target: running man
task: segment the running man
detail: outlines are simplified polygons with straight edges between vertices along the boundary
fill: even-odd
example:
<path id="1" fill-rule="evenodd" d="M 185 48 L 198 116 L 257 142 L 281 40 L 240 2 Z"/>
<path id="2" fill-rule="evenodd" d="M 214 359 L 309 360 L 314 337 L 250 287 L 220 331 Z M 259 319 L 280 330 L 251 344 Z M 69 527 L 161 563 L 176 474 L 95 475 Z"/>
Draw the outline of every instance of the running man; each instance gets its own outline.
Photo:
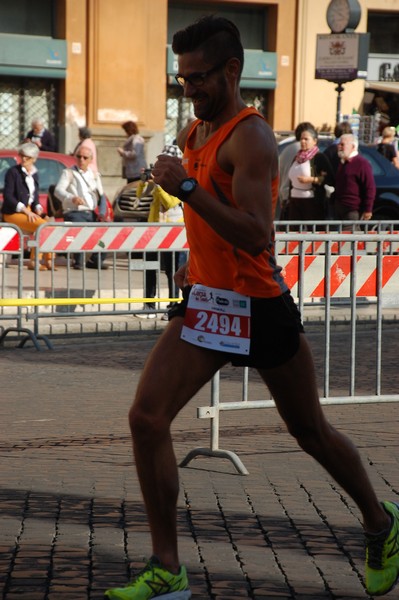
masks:
<path id="1" fill-rule="evenodd" d="M 317 460 L 357 504 L 362 515 L 367 541 L 366 585 L 370 595 L 385 595 L 395 584 L 399 571 L 399 507 L 391 502 L 379 503 L 354 444 L 327 422 L 320 406 L 312 358 L 303 330 L 299 314 L 274 258 L 273 215 L 278 192 L 278 160 L 274 133 L 257 111 L 246 106 L 240 95 L 239 83 L 243 65 L 243 47 L 235 24 L 221 17 L 207 16 L 174 35 L 172 49 L 178 56 L 179 73 L 176 77 L 186 97 L 191 98 L 197 119 L 181 132 L 177 141 L 184 152 L 183 159 L 160 155 L 153 171 L 154 179 L 164 190 L 183 201 L 190 252 L 189 263 L 175 275 L 184 293 L 184 300 L 170 310 L 169 324 L 147 359 L 129 416 L 136 466 L 151 530 L 153 556 L 135 580 L 123 588 L 109 589 L 106 598 L 125 600 L 188 600 L 191 596 L 186 570 L 179 560 L 176 521 L 179 481 L 170 428 L 175 416 L 215 373 L 228 362 L 255 367 L 273 395 L 279 413 L 302 449 Z"/>

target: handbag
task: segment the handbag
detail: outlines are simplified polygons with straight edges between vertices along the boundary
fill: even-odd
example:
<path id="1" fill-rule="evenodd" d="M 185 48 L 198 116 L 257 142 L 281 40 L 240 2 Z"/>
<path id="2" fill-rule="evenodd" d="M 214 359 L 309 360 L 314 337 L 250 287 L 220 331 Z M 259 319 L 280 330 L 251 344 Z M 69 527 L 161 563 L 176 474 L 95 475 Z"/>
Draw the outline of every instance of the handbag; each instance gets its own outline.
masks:
<path id="1" fill-rule="evenodd" d="M 47 204 L 47 212 L 48 216 L 57 219 L 63 219 L 64 216 L 62 202 L 54 196 L 55 185 L 50 185 L 48 189 Z"/>
<path id="2" fill-rule="evenodd" d="M 96 210 L 95 210 L 97 217 L 98 218 L 102 217 L 102 221 L 103 220 L 107 217 L 107 199 L 104 193 L 103 194 L 99 194 L 99 197 Z"/>

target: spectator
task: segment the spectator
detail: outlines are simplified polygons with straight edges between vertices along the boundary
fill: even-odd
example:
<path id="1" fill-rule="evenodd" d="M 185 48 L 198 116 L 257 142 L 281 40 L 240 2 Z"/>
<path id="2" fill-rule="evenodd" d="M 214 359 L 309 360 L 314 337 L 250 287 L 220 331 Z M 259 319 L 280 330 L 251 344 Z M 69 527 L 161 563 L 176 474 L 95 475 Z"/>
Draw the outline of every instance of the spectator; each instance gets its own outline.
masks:
<path id="1" fill-rule="evenodd" d="M 150 208 L 148 222 L 183 222 L 183 212 L 180 200 L 176 197 L 169 195 L 151 179 L 147 182 L 140 182 L 137 189 L 137 196 L 140 197 L 144 194 L 152 194 L 153 198 Z M 161 269 L 165 272 L 168 283 L 168 293 L 170 298 L 179 296 L 179 290 L 174 281 L 174 274 L 177 270 L 186 260 L 186 252 L 162 252 L 160 257 L 161 265 Z M 146 270 L 145 277 L 145 298 L 153 298 L 156 294 L 157 282 L 155 270 Z M 182 153 L 177 145 L 166 145 L 161 153 L 182 158 Z M 155 318 L 156 314 L 152 312 L 155 308 L 155 303 L 146 303 L 144 306 L 144 313 L 136 315 L 141 318 Z M 149 252 L 145 253 L 145 260 L 152 261 L 156 261 L 158 257 L 156 252 Z M 167 320 L 167 314 L 165 313 L 162 318 Z M 168 304 L 168 309 L 172 306 Z"/>
<path id="2" fill-rule="evenodd" d="M 318 138 L 317 133 L 312 126 L 307 126 L 302 132 L 300 138 L 300 147 L 288 172 L 290 183 L 290 191 L 288 205 L 288 219 L 296 221 L 320 221 L 325 219 L 327 214 L 327 202 L 325 185 L 332 185 L 333 181 L 332 169 L 326 156 L 320 152 L 317 144 Z"/>
<path id="3" fill-rule="evenodd" d="M 180 290 L 175 281 L 174 276 L 178 269 L 187 262 L 188 253 L 184 251 L 178 252 L 163 252 L 161 255 L 161 269 L 164 271 L 167 278 L 169 298 L 178 298 L 180 295 Z M 170 223 L 179 223 L 184 222 L 184 217 L 181 203 L 166 210 L 163 202 L 160 217 L 160 221 Z M 162 320 L 168 320 L 168 313 L 164 313 L 162 316 Z M 169 303 L 167 307 L 168 309 L 172 308 L 173 303 Z M 175 198 L 170 195 L 171 200 Z M 167 193 L 162 190 L 165 195 Z"/>
<path id="4" fill-rule="evenodd" d="M 100 175 L 99 173 L 94 173 L 89 166 L 92 159 L 92 153 L 88 147 L 79 148 L 75 156 L 77 164 L 71 168 L 64 169 L 56 186 L 54 192 L 55 197 L 61 201 L 63 206 L 64 221 L 91 223 L 98 221 L 105 221 L 107 208 Z M 91 257 L 86 263 L 86 268 L 99 269 L 97 268 L 105 269 L 109 268 L 103 262 L 106 258 L 105 254 L 101 253 L 101 262 L 98 261 L 98 253 L 93 253 Z M 82 270 L 82 253 L 77 253 L 74 257 L 74 261 L 73 269 Z"/>
<path id="5" fill-rule="evenodd" d="M 32 121 L 31 125 L 32 129 L 28 133 L 24 141 L 29 141 L 37 145 L 40 150 L 53 152 L 57 151 L 56 143 L 54 137 L 49 130 L 45 128 L 44 120 L 41 118 L 37 118 Z"/>
<path id="6" fill-rule="evenodd" d="M 358 153 L 358 142 L 356 137 L 352 134 L 345 134 L 341 136 L 338 146 L 338 154 L 341 161 L 336 175 L 334 208 L 335 218 L 342 221 L 347 220 L 355 221 L 360 220 L 371 220 L 376 189 L 373 173 L 370 163 Z M 353 226 L 347 225 L 342 229 L 350 230 Z"/>
<path id="7" fill-rule="evenodd" d="M 394 144 L 396 131 L 394 127 L 388 126 L 383 129 L 382 134 L 382 138 L 381 142 L 377 144 L 377 148 L 378 152 L 384 156 L 388 160 L 393 163 L 395 167 L 399 168 L 399 158 Z"/>
<path id="8" fill-rule="evenodd" d="M 139 135 L 138 125 L 132 121 L 128 121 L 122 124 L 122 127 L 128 137 L 123 147 L 118 147 L 117 150 L 123 161 L 122 172 L 122 177 L 126 179 L 128 183 L 139 181 L 142 171 L 147 168 L 147 164 L 144 152 L 144 141 L 143 137 Z"/>
<path id="9" fill-rule="evenodd" d="M 37 145 L 31 142 L 25 142 L 19 148 L 19 155 L 20 163 L 9 168 L 5 175 L 4 190 L 4 200 L 2 208 L 3 220 L 7 223 L 11 223 L 18 226 L 23 232 L 34 233 L 40 225 L 46 224 L 46 220 L 43 217 L 43 208 L 39 201 L 39 191 L 38 172 L 35 166 L 35 163 L 39 153 L 39 149 Z M 51 254 L 46 253 L 43 257 L 45 263 L 40 265 L 39 270 L 51 270 L 52 266 L 51 261 Z M 27 269 L 34 270 L 35 266 L 35 250 L 33 247 L 30 254 L 30 261 Z"/>
<path id="10" fill-rule="evenodd" d="M 89 148 L 93 158 L 89 165 L 89 166 L 94 173 L 98 173 L 97 158 L 97 151 L 96 146 L 92 138 L 92 134 L 90 129 L 86 127 L 80 127 L 78 131 L 79 135 L 79 141 L 74 150 L 72 155 L 76 156 L 78 149 L 85 147 Z"/>
<path id="11" fill-rule="evenodd" d="M 279 219 L 282 220 L 288 217 L 287 212 L 289 194 L 290 182 L 288 174 L 290 168 L 296 155 L 300 148 L 300 139 L 302 131 L 309 127 L 314 128 L 310 122 L 300 122 L 295 129 L 295 142 L 289 144 L 281 153 L 279 159 L 279 172 L 280 176 L 279 183 L 279 198 L 281 210 Z"/>
<path id="12" fill-rule="evenodd" d="M 334 129 L 334 134 L 335 138 L 333 142 L 324 150 L 324 154 L 326 155 L 330 163 L 335 177 L 340 163 L 340 159 L 338 155 L 338 146 L 341 136 L 345 134 L 349 134 L 353 133 L 350 123 L 346 121 L 340 122 L 342 123 L 337 123 Z"/>

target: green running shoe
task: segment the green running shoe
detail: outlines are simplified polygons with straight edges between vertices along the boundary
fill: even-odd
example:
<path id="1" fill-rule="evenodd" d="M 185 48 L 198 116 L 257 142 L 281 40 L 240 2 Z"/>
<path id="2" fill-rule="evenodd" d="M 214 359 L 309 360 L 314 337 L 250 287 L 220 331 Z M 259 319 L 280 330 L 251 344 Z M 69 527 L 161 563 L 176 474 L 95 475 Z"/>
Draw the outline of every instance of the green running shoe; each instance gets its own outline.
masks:
<path id="1" fill-rule="evenodd" d="M 167 600 L 189 600 L 191 596 L 186 570 L 182 565 L 177 575 L 171 573 L 162 567 L 160 563 L 156 557 L 152 557 L 131 583 L 122 588 L 118 588 L 108 589 L 105 593 L 105 597 L 114 600 L 150 600 L 154 599 Z"/>
<path id="2" fill-rule="evenodd" d="M 399 578 L 399 504 L 388 502 L 382 502 L 385 511 L 392 517 L 392 523 L 390 531 L 387 536 L 376 536 L 366 535 L 366 588 L 368 593 L 372 596 L 380 596 L 385 594 L 392 590 Z"/>

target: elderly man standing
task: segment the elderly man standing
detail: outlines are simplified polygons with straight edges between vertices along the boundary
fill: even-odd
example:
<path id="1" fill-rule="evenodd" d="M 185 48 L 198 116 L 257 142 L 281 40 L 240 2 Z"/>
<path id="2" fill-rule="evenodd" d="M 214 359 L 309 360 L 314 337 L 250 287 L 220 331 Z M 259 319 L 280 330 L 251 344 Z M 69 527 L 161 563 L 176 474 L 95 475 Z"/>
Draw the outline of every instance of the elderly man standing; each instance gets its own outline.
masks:
<path id="1" fill-rule="evenodd" d="M 367 220 L 371 219 L 376 190 L 374 178 L 370 163 L 358 153 L 358 142 L 356 137 L 352 134 L 345 134 L 341 136 L 338 146 L 338 154 L 340 161 L 336 175 L 334 212 L 336 220 Z M 343 229 L 351 229 L 351 226 L 347 226 Z"/>
<path id="2" fill-rule="evenodd" d="M 62 202 L 65 221 L 78 222 L 84 222 L 88 223 L 106 220 L 106 200 L 104 194 L 100 174 L 93 172 L 89 165 L 93 158 L 92 153 L 87 146 L 83 147 L 79 146 L 74 157 L 78 163 L 71 168 L 64 169 L 56 186 L 53 194 Z M 98 269 L 98 254 L 94 253 L 86 263 L 87 268 Z M 75 262 L 72 268 L 82 270 L 82 254 L 75 254 Z M 101 262 L 100 269 L 107 269 L 108 267 Z M 105 254 L 101 254 L 102 262 L 105 258 Z M 96 210 L 98 207 L 98 215 Z"/>

